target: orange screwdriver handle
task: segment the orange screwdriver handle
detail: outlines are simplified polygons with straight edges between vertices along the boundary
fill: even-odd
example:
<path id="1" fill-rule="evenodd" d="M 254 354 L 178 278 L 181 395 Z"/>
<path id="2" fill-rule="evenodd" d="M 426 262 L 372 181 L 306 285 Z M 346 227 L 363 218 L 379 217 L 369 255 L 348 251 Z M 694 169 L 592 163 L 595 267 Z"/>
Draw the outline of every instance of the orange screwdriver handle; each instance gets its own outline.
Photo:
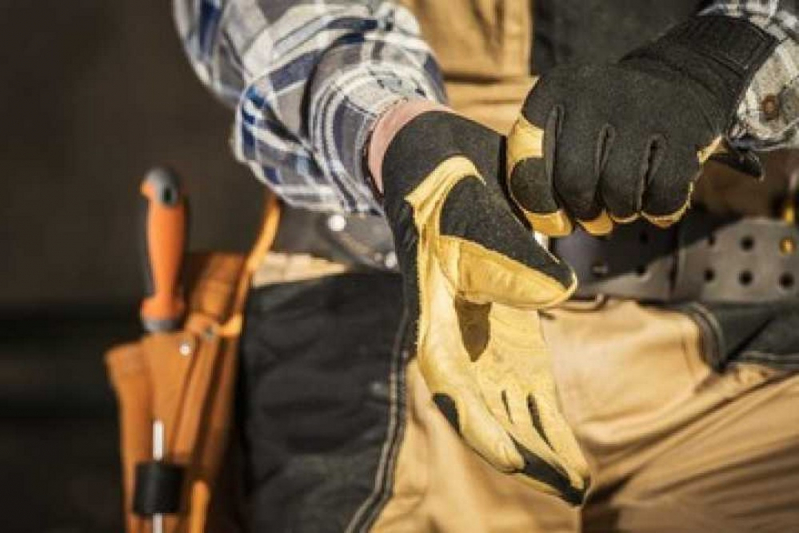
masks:
<path id="1" fill-rule="evenodd" d="M 144 236 L 143 241 L 146 294 L 141 306 L 140 313 L 142 324 L 147 331 L 153 332 L 174 330 L 179 326 L 185 310 L 180 279 L 186 244 L 187 213 L 186 202 L 177 177 L 167 169 L 155 168 L 148 173 L 142 182 L 140 190 L 145 200 L 144 215 Z"/>

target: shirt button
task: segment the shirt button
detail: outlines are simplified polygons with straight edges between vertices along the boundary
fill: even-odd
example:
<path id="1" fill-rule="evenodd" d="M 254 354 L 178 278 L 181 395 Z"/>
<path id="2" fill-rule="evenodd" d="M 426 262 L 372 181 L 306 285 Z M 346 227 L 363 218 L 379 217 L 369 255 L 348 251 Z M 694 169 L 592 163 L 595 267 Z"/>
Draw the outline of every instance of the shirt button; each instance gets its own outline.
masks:
<path id="1" fill-rule="evenodd" d="M 766 120 L 774 120 L 780 117 L 780 104 L 778 96 L 774 94 L 769 94 L 764 97 L 761 103 L 761 108 L 763 113 Z"/>
<path id="2" fill-rule="evenodd" d="M 327 220 L 327 225 L 330 231 L 337 233 L 341 232 L 345 229 L 347 225 L 347 221 L 345 217 L 339 214 L 335 214 L 330 216 Z"/>

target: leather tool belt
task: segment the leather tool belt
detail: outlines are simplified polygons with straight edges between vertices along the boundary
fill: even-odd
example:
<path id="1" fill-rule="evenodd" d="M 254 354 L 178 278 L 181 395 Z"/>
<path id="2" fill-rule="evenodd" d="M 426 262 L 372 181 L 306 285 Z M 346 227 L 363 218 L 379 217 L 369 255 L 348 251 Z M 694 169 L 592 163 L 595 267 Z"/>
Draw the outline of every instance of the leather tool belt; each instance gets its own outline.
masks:
<path id="1" fill-rule="evenodd" d="M 374 215 L 350 215 L 321 213 L 284 207 L 279 230 L 272 250 L 276 252 L 307 254 L 345 265 L 354 270 L 365 268 L 389 271 L 397 271 L 397 262 L 393 240 L 389 227 L 382 217 Z"/>
<path id="2" fill-rule="evenodd" d="M 661 303 L 671 303 L 692 301 L 734 303 L 768 302 L 799 296 L 799 232 L 796 225 L 782 220 L 756 217 L 742 218 L 720 218 L 695 208 L 673 227 L 663 230 L 641 221 L 617 227 L 611 236 L 599 238 L 591 236 L 581 230 L 568 237 L 551 241 L 551 251 L 574 268 L 580 284 L 575 297 L 592 298 L 603 295 Z"/>

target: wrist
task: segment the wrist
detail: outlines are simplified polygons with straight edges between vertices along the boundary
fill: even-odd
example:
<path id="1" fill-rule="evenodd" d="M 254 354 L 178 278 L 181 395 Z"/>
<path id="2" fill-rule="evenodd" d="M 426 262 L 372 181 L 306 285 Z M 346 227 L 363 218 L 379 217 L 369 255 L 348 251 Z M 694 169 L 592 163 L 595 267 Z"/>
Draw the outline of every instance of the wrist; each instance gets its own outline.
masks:
<path id="1" fill-rule="evenodd" d="M 371 134 L 366 146 L 366 167 L 376 190 L 381 196 L 384 190 L 382 168 L 382 163 L 388 147 L 396 134 L 407 124 L 416 117 L 426 112 L 433 111 L 451 111 L 445 106 L 432 100 L 420 99 L 413 100 L 403 100 L 385 110 L 375 123 Z"/>

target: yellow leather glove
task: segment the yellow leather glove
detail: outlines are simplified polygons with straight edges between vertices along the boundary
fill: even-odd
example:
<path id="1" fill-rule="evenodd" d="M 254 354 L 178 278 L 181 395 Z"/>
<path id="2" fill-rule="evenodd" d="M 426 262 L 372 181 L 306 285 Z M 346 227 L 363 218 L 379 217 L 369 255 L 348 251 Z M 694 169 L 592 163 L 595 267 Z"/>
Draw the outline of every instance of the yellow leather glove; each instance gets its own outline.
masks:
<path id="1" fill-rule="evenodd" d="M 581 503 L 589 482 L 588 468 L 570 428 L 560 412 L 551 369 L 550 355 L 541 333 L 537 310 L 563 301 L 573 292 L 576 282 L 572 271 L 536 243 L 531 232 L 514 216 L 499 184 L 505 169 L 505 138 L 471 121 L 447 112 L 429 111 L 411 120 L 391 139 L 382 166 L 386 213 L 394 234 L 398 256 L 405 283 L 405 298 L 416 329 L 416 352 L 423 375 L 438 407 L 471 447 L 498 470 L 518 476 L 544 492 L 557 495 L 574 504 Z"/>

